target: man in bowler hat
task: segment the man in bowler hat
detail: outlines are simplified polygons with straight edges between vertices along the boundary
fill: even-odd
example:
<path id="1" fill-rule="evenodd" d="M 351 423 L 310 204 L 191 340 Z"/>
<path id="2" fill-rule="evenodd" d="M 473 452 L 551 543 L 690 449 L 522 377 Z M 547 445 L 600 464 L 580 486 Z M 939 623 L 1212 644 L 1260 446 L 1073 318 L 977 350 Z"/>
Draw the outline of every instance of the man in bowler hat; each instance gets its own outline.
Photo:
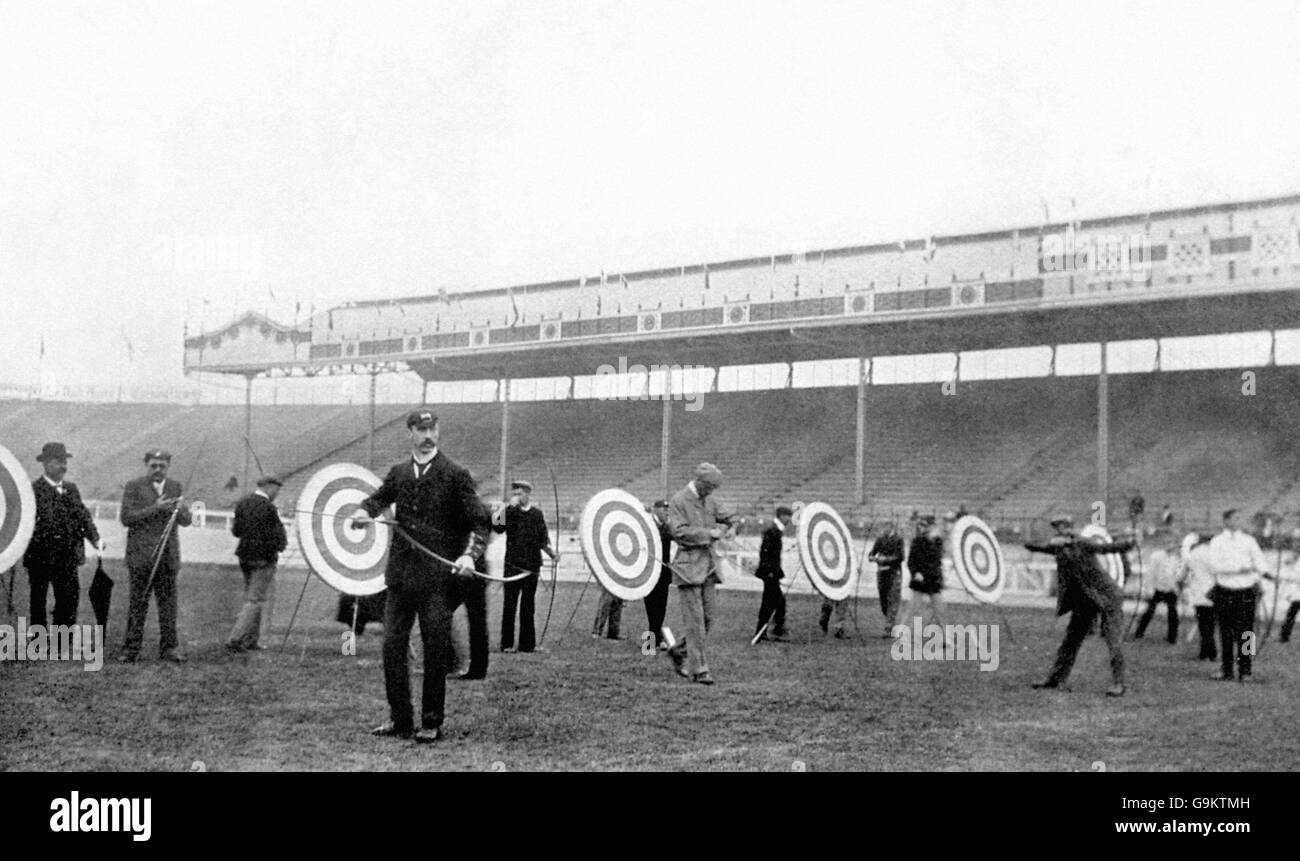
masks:
<path id="1" fill-rule="evenodd" d="M 23 563 L 28 572 L 30 587 L 30 625 L 47 625 L 46 604 L 49 589 L 53 586 L 54 598 L 53 622 L 56 626 L 76 624 L 79 596 L 78 568 L 86 561 L 84 543 L 87 539 L 102 553 L 105 546 L 75 484 L 65 479 L 70 454 L 62 442 L 45 443 L 37 460 L 42 463 L 43 473 L 32 484 L 36 507 L 33 533 L 23 557 Z"/>

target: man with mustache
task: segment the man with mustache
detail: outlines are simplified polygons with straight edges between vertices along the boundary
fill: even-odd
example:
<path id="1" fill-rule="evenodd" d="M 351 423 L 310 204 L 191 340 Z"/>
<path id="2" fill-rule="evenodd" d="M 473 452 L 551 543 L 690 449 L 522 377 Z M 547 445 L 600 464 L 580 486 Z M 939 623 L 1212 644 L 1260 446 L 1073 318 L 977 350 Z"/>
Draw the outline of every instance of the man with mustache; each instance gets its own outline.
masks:
<path id="1" fill-rule="evenodd" d="M 124 489 L 119 520 L 128 528 L 126 562 L 130 575 L 127 632 L 120 661 L 128 664 L 138 660 L 151 592 L 155 596 L 158 612 L 160 635 L 159 660 L 181 663 L 187 659 L 178 652 L 176 584 L 181 561 L 179 535 L 175 526 L 189 526 L 192 521 L 191 512 L 182 497 L 183 488 L 179 482 L 167 477 L 173 455 L 164 450 L 151 450 L 145 454 L 146 475 L 128 482 Z"/>
<path id="2" fill-rule="evenodd" d="M 44 445 L 37 459 L 43 466 L 43 474 L 32 483 L 36 506 L 34 529 L 23 559 L 30 581 L 30 625 L 47 625 L 46 604 L 49 589 L 53 586 L 54 598 L 53 621 L 54 625 L 72 625 L 76 623 L 79 595 L 78 567 L 85 562 L 84 541 L 88 540 L 102 553 L 105 546 L 75 484 L 65 479 L 70 454 L 63 443 L 51 442 Z"/>

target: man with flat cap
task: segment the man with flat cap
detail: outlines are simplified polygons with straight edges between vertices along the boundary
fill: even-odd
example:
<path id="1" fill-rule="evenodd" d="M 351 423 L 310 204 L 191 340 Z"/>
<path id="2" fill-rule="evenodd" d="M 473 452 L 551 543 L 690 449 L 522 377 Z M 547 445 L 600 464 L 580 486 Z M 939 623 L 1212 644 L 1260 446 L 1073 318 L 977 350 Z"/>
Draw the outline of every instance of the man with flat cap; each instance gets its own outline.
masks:
<path id="1" fill-rule="evenodd" d="M 1073 519 L 1067 515 L 1056 515 L 1050 523 L 1055 533 L 1047 543 L 1026 543 L 1029 551 L 1052 554 L 1056 558 L 1058 582 L 1058 616 L 1071 613 L 1067 629 L 1048 679 L 1032 686 L 1041 689 L 1056 689 L 1067 680 L 1082 644 L 1100 617 L 1100 633 L 1106 641 L 1110 654 L 1112 685 L 1106 692 L 1108 696 L 1117 697 L 1125 693 L 1125 667 L 1121 644 L 1123 633 L 1122 592 L 1100 564 L 1098 554 L 1126 552 L 1135 545 L 1131 540 L 1106 542 L 1073 534 Z"/>
<path id="2" fill-rule="evenodd" d="M 273 474 L 258 478 L 256 491 L 237 502 L 231 527 L 232 535 L 239 539 L 235 553 L 244 579 L 244 602 L 226 642 L 226 649 L 232 653 L 264 650 L 259 641 L 265 617 L 274 595 L 274 580 L 279 554 L 287 548 L 287 534 L 274 502 L 283 482 Z"/>
<path id="3" fill-rule="evenodd" d="M 492 530 L 507 535 L 503 574 L 508 577 L 529 571 L 531 576 L 504 584 L 503 612 L 501 630 L 501 648 L 503 652 L 515 652 L 515 615 L 518 607 L 519 627 L 518 652 L 533 652 L 536 647 L 535 619 L 535 596 L 540 578 L 541 555 L 544 551 L 553 561 L 559 557 L 551 544 L 550 535 L 543 512 L 529 502 L 532 486 L 527 480 L 514 480 L 511 485 L 512 494 L 508 505 L 499 504 L 492 516 Z"/>
<path id="4" fill-rule="evenodd" d="M 78 568 L 85 562 L 84 542 L 88 540 L 102 553 L 105 546 L 75 484 L 65 479 L 70 454 L 63 443 L 51 442 L 44 445 L 37 459 L 43 466 L 43 474 L 32 483 L 36 506 L 33 532 L 23 557 L 30 584 L 30 625 L 47 625 L 46 600 L 51 586 L 54 593 L 53 625 L 72 625 L 76 623 L 79 600 Z"/>
<path id="5" fill-rule="evenodd" d="M 181 561 L 179 533 L 175 526 L 189 526 L 192 521 L 191 512 L 182 497 L 183 488 L 179 482 L 166 476 L 173 456 L 164 450 L 151 450 L 144 455 L 146 474 L 125 484 L 121 506 L 120 520 L 127 529 L 126 563 L 130 574 L 127 631 L 120 661 L 128 663 L 138 660 L 151 593 L 156 597 L 160 634 L 160 660 L 180 663 L 187 660 L 178 652 L 176 583 Z"/>
<path id="6" fill-rule="evenodd" d="M 386 692 L 391 720 L 372 731 L 372 735 L 432 742 L 441 738 L 445 711 L 446 673 L 452 661 L 451 604 L 455 578 L 474 578 L 475 567 L 486 548 L 489 524 L 472 476 L 437 448 L 440 432 L 437 416 L 426 408 L 409 413 L 406 423 L 412 454 L 392 467 L 377 490 L 362 502 L 351 528 L 365 529 L 385 510 L 395 505 L 395 524 L 385 573 L 386 591 L 383 656 Z M 412 709 L 408 656 L 411 631 L 418 616 L 424 652 L 424 666 L 419 729 Z"/>
<path id="7" fill-rule="evenodd" d="M 679 548 L 673 563 L 673 578 L 682 605 L 684 633 L 683 641 L 670 649 L 669 654 L 678 673 L 700 684 L 711 685 L 714 681 L 707 662 L 707 635 L 712 622 L 717 584 L 721 582 L 721 573 L 714 552 L 714 544 L 729 533 L 735 516 L 719 504 L 713 494 L 722 482 L 722 474 L 716 465 L 705 462 L 697 465 L 692 481 L 670 499 L 668 521 Z"/>

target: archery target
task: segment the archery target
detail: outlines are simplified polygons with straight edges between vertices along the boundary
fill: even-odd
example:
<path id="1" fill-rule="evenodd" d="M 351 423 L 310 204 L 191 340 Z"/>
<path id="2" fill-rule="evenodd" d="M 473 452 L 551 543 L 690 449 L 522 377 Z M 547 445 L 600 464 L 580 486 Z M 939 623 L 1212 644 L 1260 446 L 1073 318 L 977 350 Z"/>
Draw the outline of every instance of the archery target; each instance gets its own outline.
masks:
<path id="1" fill-rule="evenodd" d="M 592 572 L 608 592 L 622 600 L 641 600 L 652 591 L 657 580 L 660 564 L 657 554 L 660 544 L 658 527 L 637 498 L 620 489 L 608 489 L 595 495 L 586 503 L 581 516 L 579 535 L 583 555 Z"/>
<path id="2" fill-rule="evenodd" d="M 311 477 L 298 500 L 297 533 L 304 557 L 312 571 L 328 584 L 344 594 L 362 596 L 378 593 L 385 588 L 384 573 L 391 536 L 389 526 L 377 522 L 362 530 L 351 528 L 352 517 L 360 510 L 360 504 L 380 486 L 380 481 L 372 472 L 356 464 L 340 463 L 324 467 Z"/>
<path id="3" fill-rule="evenodd" d="M 0 572 L 7 570 L 18 562 L 26 550 L 33 533 L 35 517 L 35 499 L 31 484 L 22 465 L 6 447 L 0 445 Z"/>
<path id="4" fill-rule="evenodd" d="M 830 600 L 844 600 L 853 594 L 853 575 L 856 570 L 852 538 L 843 520 L 833 508 L 823 502 L 811 502 L 802 507 L 797 528 L 797 543 L 801 564 L 817 591 Z"/>
<path id="5" fill-rule="evenodd" d="M 1097 555 L 1101 565 L 1113 581 L 1122 588 L 1125 583 L 1123 564 L 1119 554 L 1107 553 Z M 1106 543 L 1111 543 L 1113 539 L 1104 527 L 1094 523 L 1089 523 L 1080 530 L 1080 535 L 1089 538 L 1100 539 Z"/>
<path id="6" fill-rule="evenodd" d="M 1005 587 L 1006 569 L 999 542 L 991 528 L 979 518 L 972 515 L 965 515 L 955 523 L 952 530 L 953 567 L 964 587 L 973 598 L 984 603 L 996 603 L 1000 598 Z"/>

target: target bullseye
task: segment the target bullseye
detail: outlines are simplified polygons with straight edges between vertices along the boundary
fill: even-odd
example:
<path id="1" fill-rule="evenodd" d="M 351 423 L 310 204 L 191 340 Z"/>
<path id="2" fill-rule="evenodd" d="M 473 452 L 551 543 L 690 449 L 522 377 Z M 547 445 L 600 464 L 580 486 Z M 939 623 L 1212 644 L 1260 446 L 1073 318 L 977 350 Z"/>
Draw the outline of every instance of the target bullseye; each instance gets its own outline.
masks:
<path id="1" fill-rule="evenodd" d="M 312 571 L 329 585 L 345 594 L 363 596 L 377 593 L 385 589 L 384 574 L 390 540 L 390 526 L 377 522 L 363 530 L 352 529 L 351 524 L 363 501 L 380 486 L 380 481 L 372 472 L 358 465 L 343 463 L 324 467 L 311 477 L 298 500 L 297 531 L 304 557 Z"/>
<path id="2" fill-rule="evenodd" d="M 23 467 L 7 448 L 0 446 L 0 571 L 5 571 L 15 564 L 25 552 L 32 536 L 35 520 L 35 499 L 31 484 Z"/>
<path id="3" fill-rule="evenodd" d="M 972 597 L 984 603 L 996 603 L 1000 598 L 1005 587 L 1005 565 L 998 539 L 991 528 L 978 517 L 968 515 L 957 520 L 952 529 L 951 544 L 953 551 L 953 567 L 963 586 Z"/>
<path id="4" fill-rule="evenodd" d="M 812 502 L 801 506 L 797 530 L 797 542 L 801 563 L 817 591 L 827 598 L 838 601 L 849 597 L 853 591 L 853 577 L 857 569 L 852 538 L 844 522 L 833 508 L 823 502 Z"/>
<path id="5" fill-rule="evenodd" d="M 657 526 L 637 498 L 620 489 L 609 489 L 596 494 L 587 503 L 582 512 L 579 534 L 583 555 L 593 573 L 607 591 L 624 600 L 640 600 L 652 591 L 656 582 L 660 563 L 657 557 L 659 534 Z"/>

